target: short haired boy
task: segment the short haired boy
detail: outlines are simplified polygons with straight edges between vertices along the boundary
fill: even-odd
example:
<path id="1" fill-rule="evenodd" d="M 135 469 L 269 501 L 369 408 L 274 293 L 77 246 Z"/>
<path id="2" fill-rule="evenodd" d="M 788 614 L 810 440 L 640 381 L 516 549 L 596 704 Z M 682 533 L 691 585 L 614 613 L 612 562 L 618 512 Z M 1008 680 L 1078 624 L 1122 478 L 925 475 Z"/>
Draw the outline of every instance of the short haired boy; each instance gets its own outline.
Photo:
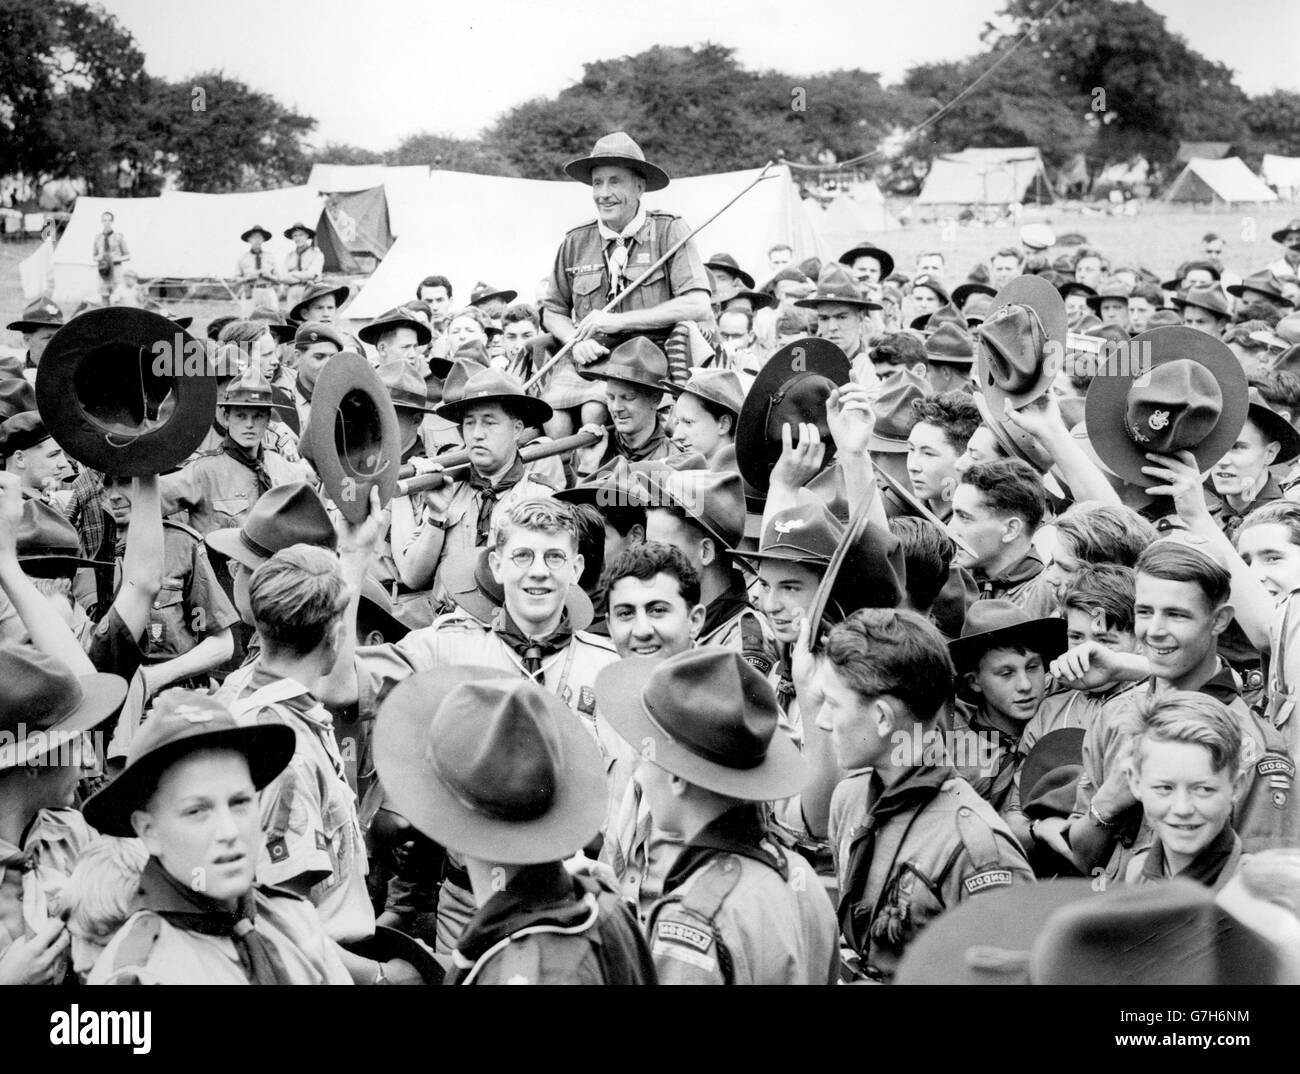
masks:
<path id="1" fill-rule="evenodd" d="M 1022 606 L 1035 595 L 1033 584 L 1045 567 L 1034 546 L 1033 537 L 1046 514 L 1046 494 L 1040 477 L 1029 464 L 1017 459 L 1000 459 L 973 465 L 962 474 L 953 497 L 949 532 L 958 545 L 956 563 L 971 573 L 983 599 L 1002 598 Z"/>

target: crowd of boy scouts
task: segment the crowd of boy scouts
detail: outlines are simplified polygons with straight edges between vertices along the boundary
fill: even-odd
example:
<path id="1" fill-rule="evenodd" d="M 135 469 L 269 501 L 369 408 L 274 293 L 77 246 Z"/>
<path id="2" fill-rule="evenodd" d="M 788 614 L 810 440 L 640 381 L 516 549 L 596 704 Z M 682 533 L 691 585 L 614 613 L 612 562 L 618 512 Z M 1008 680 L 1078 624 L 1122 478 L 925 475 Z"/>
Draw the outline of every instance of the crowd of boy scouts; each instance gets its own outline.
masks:
<path id="1" fill-rule="evenodd" d="M 288 227 L 296 249 L 279 265 L 261 249 L 272 232 L 252 223 L 238 267 L 239 309 L 197 331 L 153 303 L 104 291 L 72 315 L 43 298 L 8 325 L 25 343 L 0 375 L 0 983 L 406 984 L 1263 983 L 1300 981 L 1300 736 L 1300 219 L 1275 232 L 1268 265 L 1226 266 L 1213 233 L 1172 272 L 1114 263 L 1084 239 L 1031 224 L 963 277 L 936 252 L 908 270 L 868 242 L 825 264 L 778 244 L 760 269 L 715 252 L 674 213 L 641 204 L 671 179 L 620 131 L 565 169 L 591 188 L 596 217 L 564 234 L 535 304 L 486 281 L 460 296 L 443 273 L 410 280 L 410 300 L 365 325 L 347 320 L 348 287 L 326 281 L 310 226 Z M 112 284 L 130 256 L 108 216 L 96 247 Z"/>

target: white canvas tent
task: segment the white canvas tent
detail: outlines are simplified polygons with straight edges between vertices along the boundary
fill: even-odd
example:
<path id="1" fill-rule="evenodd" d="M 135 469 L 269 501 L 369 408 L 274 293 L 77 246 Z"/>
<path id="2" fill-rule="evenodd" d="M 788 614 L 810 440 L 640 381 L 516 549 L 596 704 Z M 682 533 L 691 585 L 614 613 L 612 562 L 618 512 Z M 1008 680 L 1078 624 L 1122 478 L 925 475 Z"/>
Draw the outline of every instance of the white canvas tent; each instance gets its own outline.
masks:
<path id="1" fill-rule="evenodd" d="M 900 229 L 902 225 L 889 214 L 878 188 L 872 183 L 870 187 L 879 201 L 874 205 L 869 202 L 870 194 L 861 199 L 841 193 L 822 209 L 809 208 L 819 237 L 833 256 L 838 256 L 855 245 L 880 233 Z"/>
<path id="2" fill-rule="evenodd" d="M 1275 188 L 1279 196 L 1287 200 L 1295 200 L 1300 197 L 1300 157 L 1287 157 L 1265 153 L 1262 162 L 1262 175 L 1266 183 Z"/>
<path id="3" fill-rule="evenodd" d="M 993 206 L 1051 202 L 1053 197 L 1041 153 L 1034 147 L 994 148 L 971 147 L 957 153 L 938 157 L 933 163 L 917 200 L 918 205 L 939 207 L 954 212 L 964 207 L 982 205 Z"/>
<path id="4" fill-rule="evenodd" d="M 345 312 L 350 319 L 367 320 L 413 297 L 417 282 L 431 272 L 450 276 L 458 305 L 478 280 L 517 290 L 523 300 L 534 301 L 540 278 L 548 276 L 565 232 L 595 216 L 588 187 L 579 183 L 530 180 L 435 170 L 389 253 Z M 766 250 L 778 241 L 792 245 L 797 258 L 828 255 L 817 235 L 787 169 L 780 168 L 710 225 L 695 244 L 702 257 L 726 250 L 759 279 L 766 276 Z M 661 207 L 682 216 L 691 227 L 699 225 L 757 176 L 754 170 L 672 180 L 667 190 L 645 196 L 646 208 Z"/>
<path id="5" fill-rule="evenodd" d="M 383 186 L 388 205 L 389 227 L 394 236 L 401 234 L 403 226 L 419 215 L 418 205 L 423 199 L 430 175 L 430 168 L 424 165 L 402 166 L 314 164 L 307 185 L 323 194 L 356 192 Z"/>
<path id="6" fill-rule="evenodd" d="M 1277 201 L 1277 195 L 1236 156 L 1218 160 L 1196 159 L 1189 161 L 1165 193 L 1164 200 L 1174 202 L 1189 202 L 1215 205 L 1220 204 L 1256 203 Z"/>

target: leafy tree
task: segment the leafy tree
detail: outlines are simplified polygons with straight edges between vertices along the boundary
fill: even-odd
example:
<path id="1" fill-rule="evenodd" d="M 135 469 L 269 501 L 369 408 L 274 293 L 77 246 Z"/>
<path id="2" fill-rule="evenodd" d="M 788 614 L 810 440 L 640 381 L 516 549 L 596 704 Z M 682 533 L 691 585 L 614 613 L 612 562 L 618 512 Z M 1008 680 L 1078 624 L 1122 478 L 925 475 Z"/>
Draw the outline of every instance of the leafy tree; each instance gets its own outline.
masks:
<path id="1" fill-rule="evenodd" d="M 383 162 L 392 165 L 428 165 L 438 169 L 485 174 L 511 175 L 516 174 L 508 161 L 493 149 L 476 140 L 457 138 L 449 135 L 430 132 L 421 132 L 407 136 L 395 149 L 383 154 Z"/>
<path id="2" fill-rule="evenodd" d="M 1245 121 L 1259 144 L 1260 152 L 1269 152 L 1293 156 L 1300 155 L 1300 93 L 1285 91 L 1275 91 L 1268 94 L 1252 98 L 1245 112 Z"/>
<path id="3" fill-rule="evenodd" d="M 368 165 L 385 163 L 385 153 L 343 143 L 327 142 L 309 155 L 312 163 L 325 163 L 347 165 Z"/>

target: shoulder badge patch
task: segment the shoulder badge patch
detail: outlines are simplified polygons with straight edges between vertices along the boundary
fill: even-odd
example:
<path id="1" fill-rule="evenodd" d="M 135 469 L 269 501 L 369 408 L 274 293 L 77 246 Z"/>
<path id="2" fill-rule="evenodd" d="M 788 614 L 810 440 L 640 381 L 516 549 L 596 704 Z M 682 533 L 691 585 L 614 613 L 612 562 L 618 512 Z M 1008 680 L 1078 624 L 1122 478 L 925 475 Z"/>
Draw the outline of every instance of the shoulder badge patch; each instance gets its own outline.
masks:
<path id="1" fill-rule="evenodd" d="M 577 708 L 580 713 L 589 716 L 594 716 L 596 705 L 596 699 L 593 686 L 583 686 L 580 688 L 578 704 Z"/>
<path id="2" fill-rule="evenodd" d="M 985 890 L 1014 884 L 1012 871 L 1005 869 L 987 869 L 971 875 L 962 882 L 967 894 L 973 895 Z"/>
<path id="3" fill-rule="evenodd" d="M 661 920 L 657 923 L 655 939 L 689 947 L 701 952 L 707 952 L 714 942 L 712 934 L 704 930 L 680 922 L 669 920 Z"/>

